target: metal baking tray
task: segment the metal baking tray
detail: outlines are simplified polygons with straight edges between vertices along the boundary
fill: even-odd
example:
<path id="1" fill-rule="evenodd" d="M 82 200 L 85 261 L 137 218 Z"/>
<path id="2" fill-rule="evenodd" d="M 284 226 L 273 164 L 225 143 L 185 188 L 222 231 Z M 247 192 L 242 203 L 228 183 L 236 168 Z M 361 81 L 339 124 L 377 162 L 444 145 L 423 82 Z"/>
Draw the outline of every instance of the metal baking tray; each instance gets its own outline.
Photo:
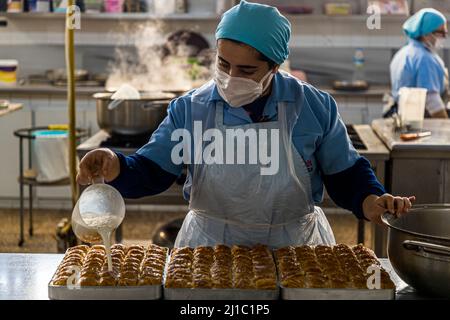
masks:
<path id="1" fill-rule="evenodd" d="M 55 273 L 49 283 L 48 287 L 49 299 L 54 300 L 124 300 L 128 299 L 133 300 L 157 300 L 162 298 L 162 285 L 132 286 L 85 286 L 70 288 L 67 286 L 56 286 L 51 283 L 56 274 L 57 270 L 55 270 Z M 165 278 L 165 273 L 170 255 L 170 250 L 168 250 L 166 258 L 166 264 L 164 268 L 163 282 Z"/>
<path id="2" fill-rule="evenodd" d="M 76 288 L 70 288 L 66 286 L 55 286 L 49 283 L 48 290 L 50 299 L 53 300 L 121 300 L 129 299 L 134 300 L 156 300 L 162 298 L 162 289 L 161 285 L 145 286 L 94 286 L 88 287 L 88 286 Z"/>
<path id="3" fill-rule="evenodd" d="M 281 298 L 284 300 L 391 300 L 395 299 L 395 289 L 348 289 L 304 288 L 285 288 L 281 285 Z"/>
<path id="4" fill-rule="evenodd" d="M 205 288 L 164 288 L 164 299 L 171 300 L 277 300 L 279 297 L 279 289 L 269 290 L 247 289 L 219 289 L 213 288 L 209 289 Z"/>
<path id="5" fill-rule="evenodd" d="M 169 266 L 170 258 L 169 256 L 165 266 L 165 271 L 163 277 L 163 289 L 164 299 L 169 300 L 275 300 L 279 299 L 280 293 L 279 288 L 277 283 L 277 288 L 272 290 L 268 289 L 263 290 L 259 289 L 235 289 L 231 288 L 227 289 L 209 288 L 165 288 L 165 282 L 168 268 Z"/>

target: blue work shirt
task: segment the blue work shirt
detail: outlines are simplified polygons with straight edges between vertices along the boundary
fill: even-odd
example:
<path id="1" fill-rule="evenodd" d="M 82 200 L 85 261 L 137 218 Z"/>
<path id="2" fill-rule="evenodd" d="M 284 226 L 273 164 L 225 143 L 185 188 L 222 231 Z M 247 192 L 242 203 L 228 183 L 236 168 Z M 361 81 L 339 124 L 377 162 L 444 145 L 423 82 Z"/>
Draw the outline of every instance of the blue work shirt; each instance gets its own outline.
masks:
<path id="1" fill-rule="evenodd" d="M 443 61 L 438 55 L 427 48 L 421 41 L 410 39 L 408 44 L 399 50 L 395 55 L 390 65 L 390 71 L 392 91 L 392 95 L 397 102 L 398 100 L 398 93 L 400 88 L 405 87 L 413 87 L 424 88 L 431 92 L 442 94 L 445 89 L 444 79 L 445 77 L 445 66 Z"/>
<path id="2" fill-rule="evenodd" d="M 292 140 L 295 147 L 304 160 L 311 177 L 312 193 L 315 204 L 321 203 L 323 196 L 323 184 L 322 175 L 332 175 L 343 171 L 353 166 L 360 157 L 352 145 L 347 134 L 345 126 L 339 114 L 335 100 L 326 92 L 316 89 L 311 85 L 300 81 L 285 73 L 278 72 L 274 77 L 271 94 L 265 105 L 263 116 L 269 120 L 277 120 L 277 102 L 287 102 L 303 104 L 296 125 L 294 126 Z M 171 135 L 174 130 L 184 128 L 192 133 L 191 97 L 195 90 L 172 101 L 168 109 L 168 115 L 153 134 L 149 142 L 136 153 L 153 161 L 164 170 L 176 176 L 181 174 L 183 165 L 174 164 L 171 159 L 172 148 L 180 142 L 171 140 Z M 219 95 L 217 88 L 213 85 L 208 104 L 220 101 L 224 104 L 224 123 L 231 126 L 249 124 L 252 120 L 244 108 L 232 108 Z M 189 197 L 193 165 L 189 166 L 188 178 L 184 188 L 184 196 L 188 201 Z"/>

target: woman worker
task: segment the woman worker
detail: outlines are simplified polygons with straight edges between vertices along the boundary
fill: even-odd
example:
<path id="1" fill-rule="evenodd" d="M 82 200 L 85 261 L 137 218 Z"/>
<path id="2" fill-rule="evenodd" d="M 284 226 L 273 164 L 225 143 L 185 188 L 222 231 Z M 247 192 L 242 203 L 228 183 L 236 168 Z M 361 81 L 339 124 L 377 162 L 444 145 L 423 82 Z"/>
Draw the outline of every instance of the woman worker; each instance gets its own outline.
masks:
<path id="1" fill-rule="evenodd" d="M 189 200 L 189 210 L 176 241 L 176 246 L 214 245 L 220 243 L 250 245 L 260 243 L 275 247 L 304 244 L 334 243 L 334 236 L 323 211 L 315 205 L 322 201 L 324 183 L 333 200 L 340 206 L 351 210 L 359 218 L 381 223 L 380 216 L 387 211 L 400 216 L 407 212 L 415 198 L 395 197 L 387 193 L 376 179 L 368 161 L 356 152 L 350 141 L 334 100 L 330 95 L 294 78 L 288 74 L 279 72 L 278 68 L 289 55 L 288 44 L 291 30 L 289 21 L 273 7 L 243 1 L 224 14 L 216 30 L 217 50 L 216 72 L 213 80 L 170 103 L 167 116 L 145 146 L 129 157 L 105 148 L 89 152 L 82 160 L 77 178 L 80 184 L 88 184 L 94 176 L 101 175 L 125 197 L 134 198 L 160 193 L 167 189 L 182 172 L 183 164 L 173 160 L 172 152 L 180 142 L 171 138 L 176 129 L 185 129 L 191 134 L 200 123 L 205 133 L 212 129 L 226 136 L 231 129 L 242 129 L 241 132 L 277 130 L 279 139 L 270 139 L 261 145 L 271 150 L 279 150 L 277 172 L 270 174 L 261 174 L 263 165 L 246 161 L 236 164 L 193 161 L 195 152 L 182 155 L 188 165 L 188 175 L 184 188 L 184 197 Z M 240 139 L 248 147 L 259 147 L 250 139 Z M 196 137 L 188 137 L 187 145 L 194 145 Z M 208 145 L 211 141 L 200 141 L 199 145 Z"/>
<path id="2" fill-rule="evenodd" d="M 447 35 L 447 26 L 445 16 L 437 10 L 430 8 L 426 8 L 419 11 L 408 19 L 403 25 L 403 29 L 408 38 L 408 43 L 396 53 L 390 65 L 390 69 L 392 90 L 392 95 L 395 101 L 398 102 L 400 88 L 405 87 L 418 87 L 427 89 L 426 107 L 425 112 L 426 117 L 439 118 L 448 118 L 446 104 L 447 96 L 448 74 L 443 62 L 437 53 L 438 49 L 442 48 L 443 42 Z"/>

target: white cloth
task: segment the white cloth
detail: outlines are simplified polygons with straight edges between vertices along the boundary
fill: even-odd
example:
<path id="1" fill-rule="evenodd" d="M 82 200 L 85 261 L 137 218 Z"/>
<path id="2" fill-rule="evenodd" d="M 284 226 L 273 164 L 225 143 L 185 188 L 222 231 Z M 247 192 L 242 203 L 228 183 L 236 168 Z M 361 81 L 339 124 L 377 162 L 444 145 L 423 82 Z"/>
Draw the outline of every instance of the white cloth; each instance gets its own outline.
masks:
<path id="1" fill-rule="evenodd" d="M 427 92 L 426 101 L 426 108 L 430 115 L 440 111 L 445 110 L 445 105 L 440 94 L 436 92 Z"/>
<path id="2" fill-rule="evenodd" d="M 66 133 L 51 133 L 51 131 L 37 131 L 35 134 L 35 138 L 32 143 L 33 167 L 37 172 L 36 180 L 40 182 L 53 182 L 69 177 L 68 152 L 68 139 Z"/>

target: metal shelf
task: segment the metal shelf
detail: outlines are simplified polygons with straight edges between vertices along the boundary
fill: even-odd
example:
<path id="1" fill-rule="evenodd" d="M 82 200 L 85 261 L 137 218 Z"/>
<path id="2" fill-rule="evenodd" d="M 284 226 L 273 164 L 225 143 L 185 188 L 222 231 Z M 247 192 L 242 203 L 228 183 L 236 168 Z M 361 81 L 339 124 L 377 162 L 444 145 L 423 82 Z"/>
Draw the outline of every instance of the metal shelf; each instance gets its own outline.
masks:
<path id="1" fill-rule="evenodd" d="M 292 48 L 353 48 L 362 47 L 380 49 L 398 49 L 403 45 L 404 41 L 398 41 L 389 30 L 401 30 L 401 25 L 407 17 L 403 15 L 385 15 L 381 17 L 382 29 L 371 31 L 369 36 L 366 29 L 360 36 L 355 30 L 364 26 L 369 15 L 365 14 L 345 16 L 329 16 L 322 14 L 313 14 L 293 15 L 286 15 L 293 25 L 293 35 L 290 44 Z M 209 40 L 214 41 L 214 29 L 213 24 L 219 22 L 219 16 L 214 13 L 203 12 L 205 13 L 193 13 L 159 16 L 149 13 L 82 13 L 81 17 L 86 23 L 86 28 L 76 34 L 75 45 L 80 46 L 127 46 L 131 44 L 119 44 L 114 37 L 105 33 L 106 28 L 97 29 L 98 22 L 103 22 L 107 25 L 116 26 L 119 22 L 132 24 L 159 19 L 169 25 L 174 24 L 192 25 L 203 32 Z M 47 38 L 46 34 L 38 31 L 36 37 L 22 37 L 23 32 L 32 28 L 33 21 L 40 19 L 39 23 L 52 25 L 64 23 L 65 13 L 0 13 L 0 20 L 5 19 L 14 24 L 19 33 L 16 37 L 11 36 L 10 43 L 16 45 L 43 43 L 51 45 L 64 45 L 64 37 L 63 30 L 55 27 L 52 36 Z M 316 30 L 313 26 L 321 26 Z M 446 46 L 450 46 L 450 41 Z M 401 36 L 400 32 L 397 36 Z M 370 35 L 374 35 L 373 39 Z"/>
<path id="2" fill-rule="evenodd" d="M 136 21 L 145 20 L 180 20 L 184 21 L 189 20 L 218 20 L 219 16 L 215 14 L 211 13 L 176 14 L 170 15 L 157 15 L 149 13 L 82 13 L 80 18 L 88 20 L 138 20 Z M 42 13 L 38 12 L 26 13 L 7 13 L 1 12 L 0 16 L 9 19 L 41 19 L 45 20 L 54 19 L 59 20 L 65 18 L 65 13 Z"/>
<path id="3" fill-rule="evenodd" d="M 297 22 L 312 20 L 321 20 L 325 19 L 329 21 L 337 22 L 341 21 L 350 22 L 354 21 L 357 22 L 365 21 L 370 16 L 367 14 L 343 15 L 336 15 L 314 14 L 301 14 L 297 15 L 287 14 L 286 17 L 291 21 L 299 21 Z M 404 15 L 381 15 L 381 21 L 394 22 L 404 22 L 408 17 Z"/>
<path id="4" fill-rule="evenodd" d="M 219 20 L 220 16 L 214 13 L 205 12 L 180 14 L 160 15 L 149 13 L 82 13 L 81 15 L 83 19 L 104 20 L 146 20 L 150 19 L 161 20 Z M 285 16 L 292 21 L 314 20 L 323 19 L 334 21 L 364 21 L 370 16 L 366 14 L 352 15 L 340 15 L 310 14 L 286 14 Z M 15 13 L 1 12 L 0 17 L 5 17 L 9 19 L 62 19 L 65 17 L 65 13 L 51 13 L 35 12 Z M 401 22 L 408 18 L 404 15 L 382 15 L 380 20 L 390 22 Z"/>

